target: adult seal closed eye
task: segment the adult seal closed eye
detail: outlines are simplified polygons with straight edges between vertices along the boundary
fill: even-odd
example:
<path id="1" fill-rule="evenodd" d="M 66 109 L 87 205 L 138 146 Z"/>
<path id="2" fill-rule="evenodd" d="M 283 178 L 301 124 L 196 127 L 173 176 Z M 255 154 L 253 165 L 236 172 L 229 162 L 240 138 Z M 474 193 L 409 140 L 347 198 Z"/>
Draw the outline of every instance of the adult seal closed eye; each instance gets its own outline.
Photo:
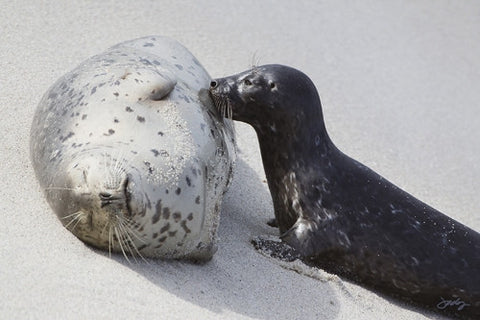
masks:
<path id="1" fill-rule="evenodd" d="M 202 260 L 209 260 L 216 250 L 216 235 L 222 198 L 231 176 L 235 154 L 232 121 L 220 117 L 207 93 L 211 78 L 195 57 L 184 47 L 175 40 L 160 36 L 150 36 L 121 43 L 83 62 L 76 68 L 59 79 L 46 93 L 37 108 L 32 124 L 30 145 L 33 168 L 49 203 L 65 227 L 84 242 L 105 250 L 124 253 L 126 257 L 133 256 Z"/>
<path id="2" fill-rule="evenodd" d="M 480 319 L 480 234 L 420 201 L 365 166 L 344 154 L 333 144 L 325 128 L 319 96 L 313 83 L 304 73 L 283 65 L 264 65 L 226 78 L 216 79 L 211 82 L 210 93 L 217 107 L 237 120 L 251 124 L 258 136 L 264 168 L 273 200 L 275 215 L 282 239 L 308 264 L 315 265 L 387 294 L 428 308 L 443 314 L 465 318 Z M 258 246 L 275 246 L 265 239 Z"/>

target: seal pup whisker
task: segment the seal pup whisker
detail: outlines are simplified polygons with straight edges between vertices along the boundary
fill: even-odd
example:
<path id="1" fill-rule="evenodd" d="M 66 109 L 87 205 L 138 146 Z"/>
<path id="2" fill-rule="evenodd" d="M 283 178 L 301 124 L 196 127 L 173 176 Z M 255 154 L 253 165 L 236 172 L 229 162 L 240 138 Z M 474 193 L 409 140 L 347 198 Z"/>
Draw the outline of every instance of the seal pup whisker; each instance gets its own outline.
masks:
<path id="1" fill-rule="evenodd" d="M 222 99 L 221 97 L 212 94 L 211 96 L 213 101 L 214 105 L 222 117 L 222 118 L 226 118 L 230 120 L 233 120 L 233 112 L 230 101 L 228 98 Z"/>
<path id="2" fill-rule="evenodd" d="M 258 53 L 258 50 L 255 50 L 252 56 L 251 62 L 250 69 L 254 69 L 258 67 L 260 63 L 261 59 L 261 58 Z"/>

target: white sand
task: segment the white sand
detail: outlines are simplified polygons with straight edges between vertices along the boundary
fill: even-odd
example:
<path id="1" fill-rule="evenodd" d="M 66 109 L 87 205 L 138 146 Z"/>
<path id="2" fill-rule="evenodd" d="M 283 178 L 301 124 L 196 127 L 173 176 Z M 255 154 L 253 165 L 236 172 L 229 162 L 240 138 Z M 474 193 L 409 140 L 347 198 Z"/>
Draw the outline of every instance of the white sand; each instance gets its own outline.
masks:
<path id="1" fill-rule="evenodd" d="M 265 224 L 273 212 L 254 133 L 247 125 L 237 124 L 239 158 L 234 182 L 224 201 L 220 231 L 219 250 L 212 261 L 202 266 L 179 262 L 155 261 L 130 265 L 120 256 L 110 257 L 86 246 L 63 228 L 48 206 L 35 179 L 28 155 L 29 130 L 34 110 L 44 92 L 60 76 L 88 57 L 118 42 L 150 34 L 163 34 L 178 39 L 193 52 L 214 78 L 248 69 L 252 62 L 289 64 L 304 71 L 315 81 L 322 99 L 327 127 L 335 143 L 344 151 L 434 207 L 475 229 L 480 230 L 480 63 L 480 3 L 472 1 L 331 1 L 314 5 L 307 1 L 227 1 L 176 1 L 174 5 L 161 4 L 168 1 L 137 1 L 134 6 L 123 0 L 64 4 L 44 1 L 1 1 L 0 20 L 0 182 L 0 318 L 98 319 L 102 318 L 215 319 L 421 319 L 433 315 L 410 308 L 345 281 L 330 279 L 319 281 L 283 268 L 276 262 L 257 253 L 249 243 L 252 237 L 277 232 Z"/>

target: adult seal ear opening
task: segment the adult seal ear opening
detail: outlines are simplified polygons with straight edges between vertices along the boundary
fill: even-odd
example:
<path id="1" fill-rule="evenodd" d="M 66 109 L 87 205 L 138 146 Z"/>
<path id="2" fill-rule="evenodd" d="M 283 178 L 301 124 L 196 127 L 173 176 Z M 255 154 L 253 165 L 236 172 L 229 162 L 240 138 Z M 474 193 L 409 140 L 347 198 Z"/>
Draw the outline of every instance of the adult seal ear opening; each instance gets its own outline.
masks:
<path id="1" fill-rule="evenodd" d="M 264 65 L 229 77 L 213 80 L 210 85 L 210 93 L 217 107 L 224 114 L 230 114 L 232 118 L 252 125 L 258 136 L 264 168 L 273 200 L 275 215 L 282 239 L 308 264 L 320 267 L 349 279 L 397 298 L 427 307 L 440 313 L 459 317 L 480 319 L 480 234 L 413 197 L 367 167 L 344 154 L 333 143 L 326 132 L 319 96 L 313 82 L 303 73 L 290 67 L 279 65 Z M 275 246 L 270 241 L 263 241 L 256 246 Z"/>

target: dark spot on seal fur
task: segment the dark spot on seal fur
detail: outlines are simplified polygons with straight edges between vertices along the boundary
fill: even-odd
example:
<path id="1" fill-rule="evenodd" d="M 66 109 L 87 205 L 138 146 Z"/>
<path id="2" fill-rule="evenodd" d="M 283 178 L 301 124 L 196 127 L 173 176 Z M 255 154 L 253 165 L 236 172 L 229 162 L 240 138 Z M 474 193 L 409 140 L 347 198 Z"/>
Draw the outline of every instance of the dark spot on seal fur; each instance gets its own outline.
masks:
<path id="1" fill-rule="evenodd" d="M 141 123 L 144 123 L 145 122 L 145 118 L 141 116 L 137 116 L 137 120 Z"/>
<path id="2" fill-rule="evenodd" d="M 159 154 L 159 151 L 155 149 L 151 149 L 151 151 L 154 155 L 156 158 Z"/>
<path id="3" fill-rule="evenodd" d="M 161 201 L 158 201 L 156 207 L 156 212 L 152 217 L 152 224 L 156 224 L 159 221 L 161 213 Z"/>
<path id="4" fill-rule="evenodd" d="M 154 224 L 159 221 L 160 215 L 162 211 L 162 199 L 158 200 L 155 206 L 155 213 L 153 217 L 152 218 L 152 224 Z M 150 209 L 151 207 L 150 200 L 148 200 L 149 206 Z"/>
<path id="5" fill-rule="evenodd" d="M 192 219 L 193 221 L 193 213 L 192 212 L 188 214 L 190 215 L 187 216 L 187 220 L 191 221 Z"/>
<path id="6" fill-rule="evenodd" d="M 161 136 L 165 135 L 164 134 L 163 132 L 159 131 L 157 134 Z"/>
<path id="7" fill-rule="evenodd" d="M 181 191 L 181 189 L 182 188 L 178 187 L 175 192 L 177 195 L 180 195 Z"/>
<path id="8" fill-rule="evenodd" d="M 169 231 L 168 234 L 169 237 L 174 237 L 176 235 L 177 231 L 177 230 L 173 231 Z"/>
<path id="9" fill-rule="evenodd" d="M 173 213 L 172 216 L 175 222 L 178 223 L 181 219 L 181 213 L 177 211 Z"/>
<path id="10" fill-rule="evenodd" d="M 194 63 L 195 64 L 200 67 L 201 65 L 197 59 L 195 58 L 192 59 L 192 60 Z"/>
<path id="11" fill-rule="evenodd" d="M 191 186 L 191 181 L 189 177 L 187 175 L 186 178 L 186 182 L 189 187 Z"/>
<path id="12" fill-rule="evenodd" d="M 195 200 L 195 202 L 196 204 L 200 204 L 200 196 L 197 196 Z"/>
<path id="13" fill-rule="evenodd" d="M 115 132 L 115 130 L 111 129 L 110 130 L 109 128 L 108 133 L 105 133 L 102 135 L 106 136 L 110 136 L 114 134 Z"/>
<path id="14" fill-rule="evenodd" d="M 170 229 L 170 224 L 167 222 L 160 230 L 161 235 L 163 233 L 164 233 Z"/>
<path id="15" fill-rule="evenodd" d="M 160 212 L 156 212 L 152 217 L 152 224 L 156 224 L 159 220 L 160 216 Z"/>
<path id="16" fill-rule="evenodd" d="M 133 112 L 134 111 L 130 106 L 126 106 L 125 109 L 127 112 Z"/>
<path id="17" fill-rule="evenodd" d="M 81 120 L 85 120 L 87 118 L 87 114 L 83 114 L 81 118 Z"/>
<path id="18" fill-rule="evenodd" d="M 183 228 L 186 233 L 190 233 L 192 231 L 187 227 L 186 222 L 186 220 L 183 220 L 180 225 L 181 225 L 182 229 Z"/>
<path id="19" fill-rule="evenodd" d="M 167 238 L 166 234 L 165 236 L 160 237 L 158 240 L 159 243 L 163 243 Z"/>
<path id="20" fill-rule="evenodd" d="M 170 209 L 168 207 L 164 207 L 166 208 L 163 208 L 163 217 L 165 220 L 169 219 L 170 215 Z"/>
<path id="21" fill-rule="evenodd" d="M 113 95 L 117 97 L 119 96 L 119 93 L 118 92 L 114 92 Z"/>
<path id="22" fill-rule="evenodd" d="M 144 44 L 143 47 L 152 47 L 155 45 L 152 43 L 148 43 L 148 42 Z"/>
<path id="23" fill-rule="evenodd" d="M 61 136 L 60 139 L 61 142 L 64 142 L 73 136 L 74 136 L 74 133 L 70 131 L 65 137 Z"/>

